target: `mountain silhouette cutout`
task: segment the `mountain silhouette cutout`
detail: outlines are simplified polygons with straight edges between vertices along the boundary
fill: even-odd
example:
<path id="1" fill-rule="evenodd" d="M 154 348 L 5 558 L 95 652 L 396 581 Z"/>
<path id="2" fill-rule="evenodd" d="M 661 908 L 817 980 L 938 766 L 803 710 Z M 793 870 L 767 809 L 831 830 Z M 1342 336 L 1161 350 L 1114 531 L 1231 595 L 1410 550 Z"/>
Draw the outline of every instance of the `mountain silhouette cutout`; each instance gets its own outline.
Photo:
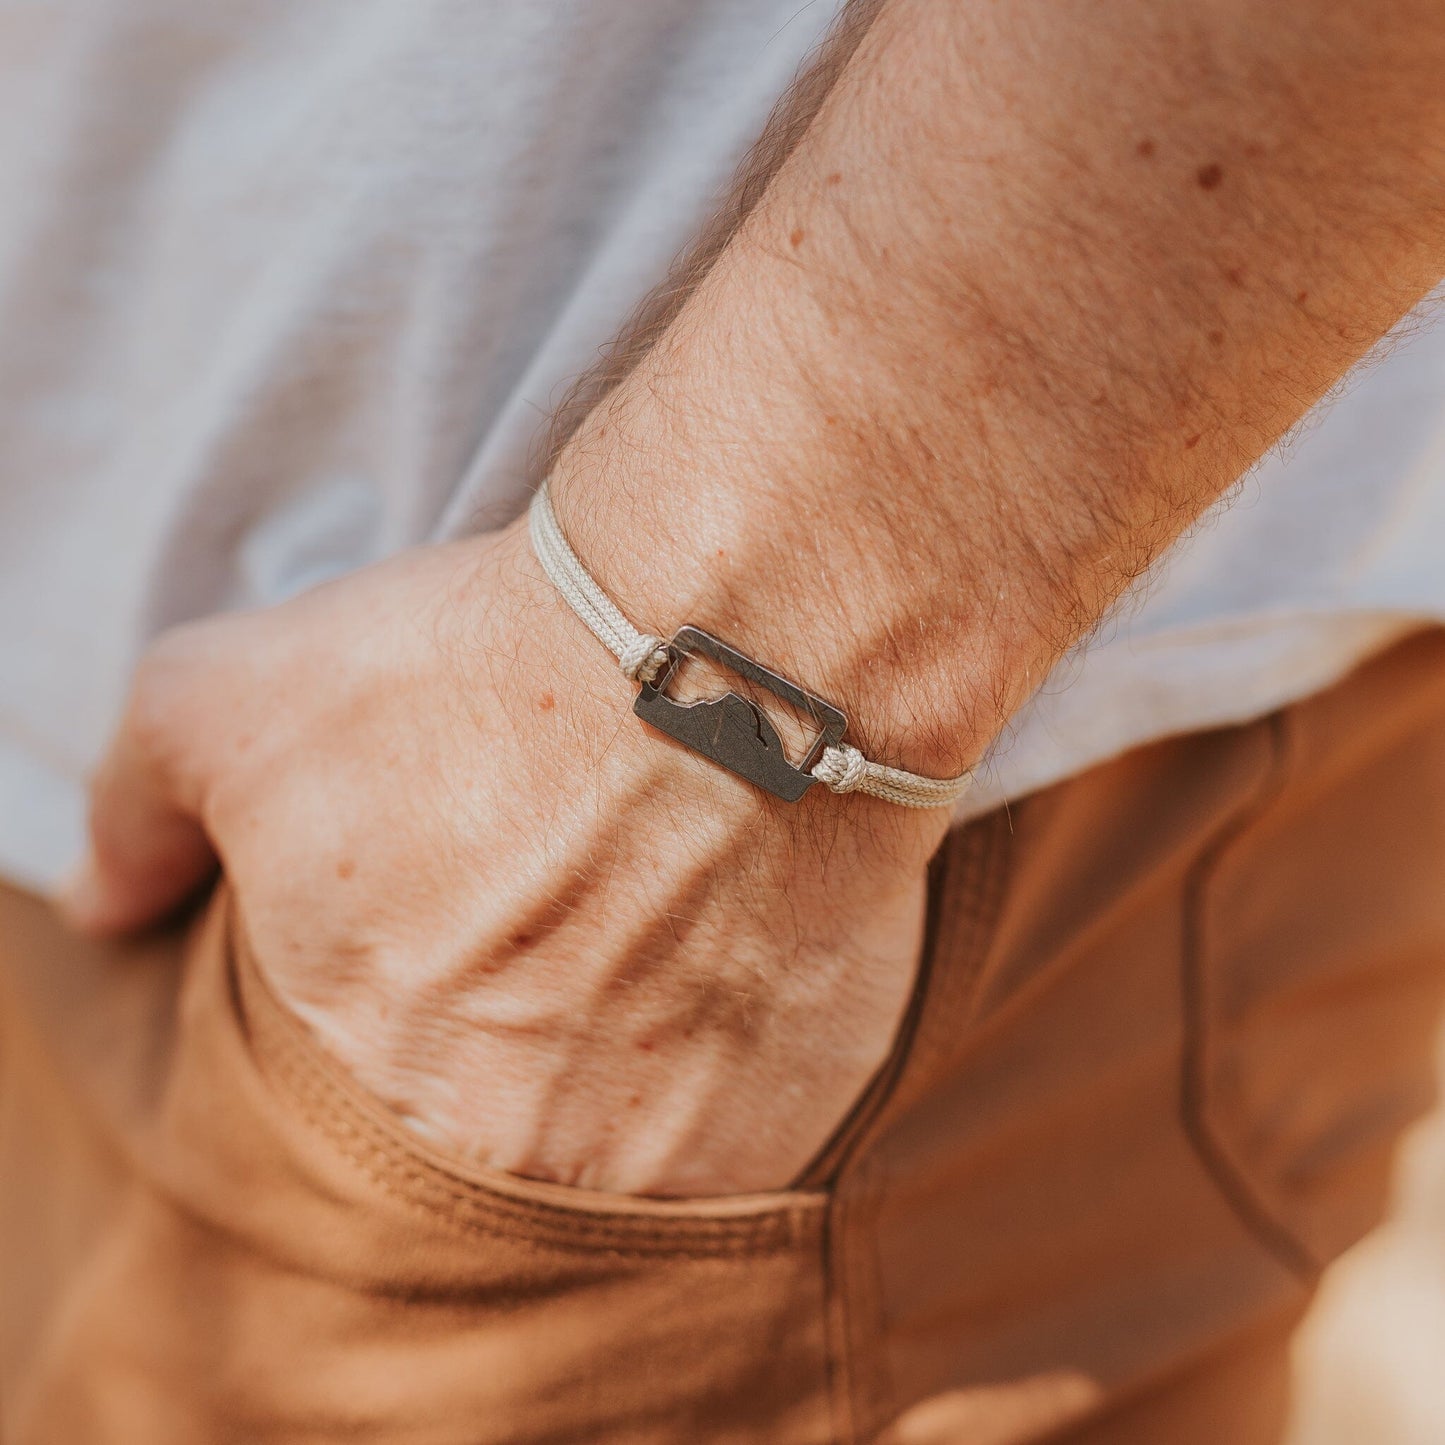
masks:
<path id="1" fill-rule="evenodd" d="M 814 779 L 789 763 L 776 729 L 761 708 L 732 691 L 715 699 L 680 704 L 649 685 L 644 685 L 634 704 L 634 712 L 645 721 L 755 784 L 790 801 L 800 797 Z"/>

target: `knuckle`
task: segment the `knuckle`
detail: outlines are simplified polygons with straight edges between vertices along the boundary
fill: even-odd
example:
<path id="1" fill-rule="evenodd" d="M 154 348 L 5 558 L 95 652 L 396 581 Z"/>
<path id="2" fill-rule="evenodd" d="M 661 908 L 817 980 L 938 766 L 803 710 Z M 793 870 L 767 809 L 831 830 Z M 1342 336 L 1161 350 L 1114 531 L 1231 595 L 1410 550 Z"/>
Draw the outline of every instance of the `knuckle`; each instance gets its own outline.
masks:
<path id="1" fill-rule="evenodd" d="M 147 756 L 160 763 L 172 755 L 190 729 L 206 660 L 211 651 L 204 624 L 186 624 L 162 634 L 151 644 L 135 668 L 124 724 L 133 744 Z"/>

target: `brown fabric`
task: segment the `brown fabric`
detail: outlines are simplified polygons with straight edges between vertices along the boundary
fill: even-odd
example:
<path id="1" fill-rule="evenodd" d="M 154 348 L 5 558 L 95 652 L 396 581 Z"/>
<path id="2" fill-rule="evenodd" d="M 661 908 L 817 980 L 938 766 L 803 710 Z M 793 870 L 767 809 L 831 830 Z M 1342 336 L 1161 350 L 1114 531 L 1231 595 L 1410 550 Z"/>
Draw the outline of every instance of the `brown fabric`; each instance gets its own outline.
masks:
<path id="1" fill-rule="evenodd" d="M 1258 723 L 1155 744 L 954 833 L 939 859 L 926 964 L 894 1057 L 801 1188 L 766 1198 L 670 1203 L 625 1200 L 519 1181 L 434 1154 L 342 1076 L 268 992 L 218 899 L 187 936 L 101 948 L 66 937 L 40 902 L 0 890 L 0 1442 L 7 1445 L 311 1441 L 835 1445 L 1214 1445 L 1276 1442 L 1286 1404 L 1286 1344 L 1319 1269 L 1379 1216 L 1395 1138 L 1431 1100 L 1431 1038 L 1445 986 L 1445 640 L 1431 632 L 1395 648 L 1331 691 Z"/>

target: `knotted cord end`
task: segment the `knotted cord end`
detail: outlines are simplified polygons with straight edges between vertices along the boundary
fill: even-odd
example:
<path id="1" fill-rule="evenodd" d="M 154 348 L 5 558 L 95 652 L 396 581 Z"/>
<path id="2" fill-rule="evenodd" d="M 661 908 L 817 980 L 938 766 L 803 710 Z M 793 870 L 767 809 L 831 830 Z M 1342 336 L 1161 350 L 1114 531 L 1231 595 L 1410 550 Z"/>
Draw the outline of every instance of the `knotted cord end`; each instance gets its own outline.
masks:
<path id="1" fill-rule="evenodd" d="M 661 638 L 647 634 L 639 634 L 622 649 L 618 659 L 621 671 L 630 680 L 651 683 L 667 665 L 669 658 L 666 646 Z"/>
<path id="2" fill-rule="evenodd" d="M 835 793 L 843 794 L 857 790 L 866 775 L 867 761 L 861 751 L 845 743 L 825 748 L 811 774 Z"/>

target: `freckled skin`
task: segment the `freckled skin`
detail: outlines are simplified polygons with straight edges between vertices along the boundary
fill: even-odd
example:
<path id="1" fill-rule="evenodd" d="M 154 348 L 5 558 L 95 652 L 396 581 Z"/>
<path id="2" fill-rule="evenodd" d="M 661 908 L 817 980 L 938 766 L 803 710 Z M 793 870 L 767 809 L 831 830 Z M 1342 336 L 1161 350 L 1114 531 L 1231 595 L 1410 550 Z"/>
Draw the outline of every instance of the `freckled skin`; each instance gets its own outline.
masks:
<path id="1" fill-rule="evenodd" d="M 1142 158 L 1148 159 L 1154 156 L 1156 152 L 1156 143 L 1151 138 L 1144 138 L 1138 142 L 1136 149 L 1136 153 Z"/>
<path id="2" fill-rule="evenodd" d="M 555 709 L 556 703 L 554 694 L 549 691 L 542 694 L 538 702 L 538 710 L 542 712 L 550 712 Z"/>
<path id="3" fill-rule="evenodd" d="M 805 238 L 805 232 L 800 228 L 792 231 L 789 237 L 790 245 L 795 249 L 799 247 Z"/>
<path id="4" fill-rule="evenodd" d="M 337 877 L 344 880 L 354 876 L 356 869 L 356 865 L 354 861 L 349 859 L 343 859 L 337 864 L 336 871 Z"/>
<path id="5" fill-rule="evenodd" d="M 1216 189 L 1222 182 L 1224 175 L 1222 167 L 1217 163 L 1209 163 L 1200 167 L 1196 173 L 1196 179 L 1199 186 L 1207 191 Z"/>

